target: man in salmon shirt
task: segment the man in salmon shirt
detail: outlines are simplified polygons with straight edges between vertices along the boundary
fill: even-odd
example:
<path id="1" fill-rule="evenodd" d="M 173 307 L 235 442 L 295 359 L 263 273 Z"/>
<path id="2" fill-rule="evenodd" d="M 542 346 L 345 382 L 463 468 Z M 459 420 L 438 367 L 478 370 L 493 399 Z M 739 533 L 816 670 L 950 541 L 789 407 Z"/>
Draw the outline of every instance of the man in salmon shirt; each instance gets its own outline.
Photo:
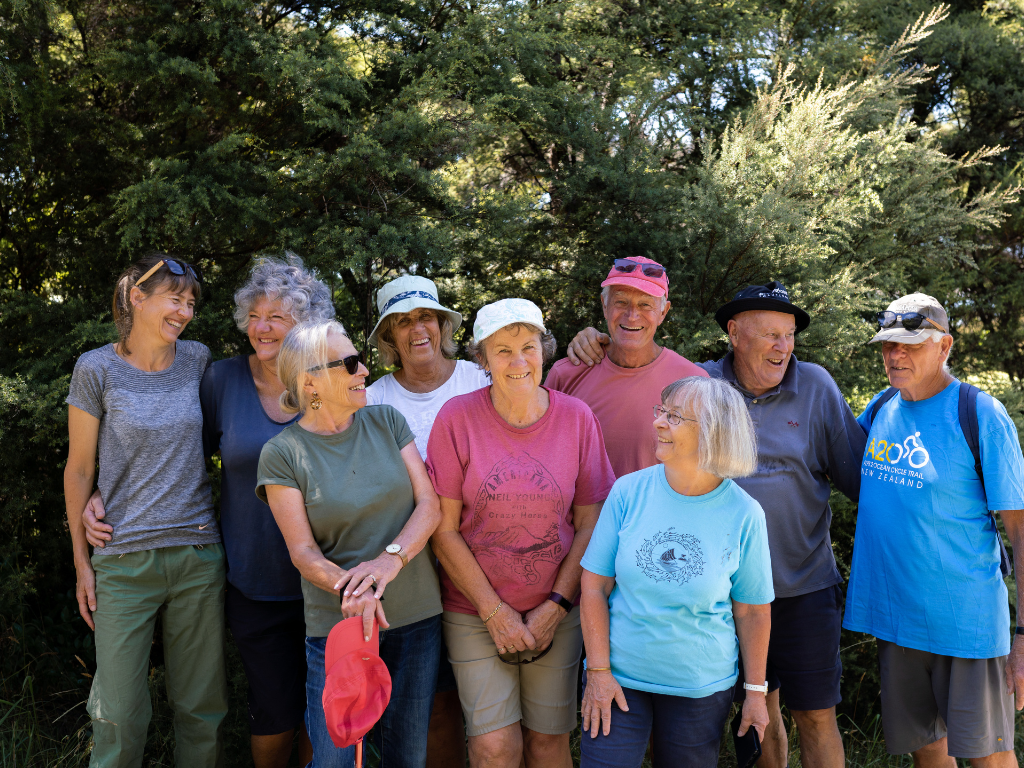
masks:
<path id="1" fill-rule="evenodd" d="M 671 307 L 668 297 L 669 278 L 664 267 L 651 259 L 638 257 L 616 259 L 602 286 L 601 299 L 610 339 L 604 358 L 594 366 L 581 366 L 566 358 L 555 363 L 547 375 L 545 386 L 581 399 L 591 408 L 600 423 L 610 461 L 616 478 L 656 464 L 656 436 L 650 425 L 654 420 L 653 408 L 661 403 L 661 392 L 670 383 L 687 376 L 708 376 L 706 372 L 674 351 L 658 345 L 654 340 L 657 329 L 664 321 Z"/>
<path id="2" fill-rule="evenodd" d="M 842 666 L 839 655 L 843 597 L 830 539 L 830 479 L 850 500 L 857 500 L 860 486 L 859 466 L 867 438 L 827 370 L 793 356 L 796 335 L 810 324 L 810 316 L 790 301 L 788 291 L 779 281 L 747 287 L 717 311 L 714 318 L 730 340 L 732 350 L 722 359 L 701 364 L 712 377 L 725 379 L 744 397 L 758 438 L 758 467 L 753 475 L 735 481 L 761 504 L 766 516 L 775 594 L 766 686 L 770 725 L 765 732 L 759 768 L 784 768 L 788 759 L 788 740 L 780 708 L 780 693 L 795 720 L 800 737 L 802 764 L 808 768 L 843 768 L 845 756 L 834 707 L 839 703 Z M 558 363 L 571 368 L 578 360 L 596 369 L 608 361 L 599 357 L 607 337 L 588 327 L 570 343 L 569 358 Z M 630 428 L 617 439 L 640 440 L 651 432 L 652 415 L 645 418 L 634 408 Z M 616 471 L 613 441 L 605 431 L 607 450 Z M 616 402 L 624 409 L 630 395 L 622 392 Z"/>

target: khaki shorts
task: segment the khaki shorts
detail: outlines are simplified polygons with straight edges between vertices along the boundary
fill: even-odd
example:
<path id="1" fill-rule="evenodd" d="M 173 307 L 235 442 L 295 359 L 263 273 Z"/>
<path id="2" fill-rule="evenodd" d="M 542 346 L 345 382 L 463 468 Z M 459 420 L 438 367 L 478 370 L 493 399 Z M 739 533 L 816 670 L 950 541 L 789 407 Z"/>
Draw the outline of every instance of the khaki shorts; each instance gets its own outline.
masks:
<path id="1" fill-rule="evenodd" d="M 1014 697 L 1006 692 L 1004 673 L 1007 657 L 984 659 L 964 659 L 905 648 L 883 640 L 877 640 L 881 677 L 882 719 L 887 750 L 892 754 L 903 754 L 916 751 L 946 736 L 948 755 L 960 758 L 978 758 L 1014 749 Z"/>
<path id="2" fill-rule="evenodd" d="M 538 733 L 553 735 L 571 732 L 577 723 L 577 679 L 582 647 L 580 612 L 578 605 L 560 623 L 547 654 L 533 663 L 513 666 L 502 662 L 486 627 L 478 616 L 446 611 L 442 615 L 442 626 L 449 659 L 453 668 L 469 736 L 479 736 L 521 721 L 525 727 Z M 523 653 L 528 659 L 532 652 Z"/>

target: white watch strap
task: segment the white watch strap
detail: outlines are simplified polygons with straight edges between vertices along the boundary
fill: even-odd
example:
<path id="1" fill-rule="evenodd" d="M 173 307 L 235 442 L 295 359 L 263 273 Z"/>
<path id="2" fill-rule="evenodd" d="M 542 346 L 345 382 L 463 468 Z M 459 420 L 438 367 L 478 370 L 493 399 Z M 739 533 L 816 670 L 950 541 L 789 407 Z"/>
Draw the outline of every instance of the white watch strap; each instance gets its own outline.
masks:
<path id="1" fill-rule="evenodd" d="M 762 693 L 767 694 L 768 690 L 768 685 L 767 681 L 762 685 L 756 685 L 744 682 L 743 686 L 744 690 L 756 691 Z"/>

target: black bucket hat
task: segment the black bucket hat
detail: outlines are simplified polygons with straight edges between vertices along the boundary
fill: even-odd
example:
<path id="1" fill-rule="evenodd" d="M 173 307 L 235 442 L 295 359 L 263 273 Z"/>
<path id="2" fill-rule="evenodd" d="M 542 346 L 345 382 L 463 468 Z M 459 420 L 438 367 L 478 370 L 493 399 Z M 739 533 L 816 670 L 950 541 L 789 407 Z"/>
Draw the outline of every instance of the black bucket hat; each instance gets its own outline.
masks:
<path id="1" fill-rule="evenodd" d="M 794 315 L 796 320 L 796 333 L 802 332 L 810 323 L 810 317 L 801 309 L 791 303 L 788 292 L 780 281 L 772 281 L 765 285 L 750 286 L 738 292 L 732 301 L 722 306 L 715 314 L 715 320 L 726 333 L 729 320 L 739 313 L 747 311 L 763 310 L 787 313 Z"/>

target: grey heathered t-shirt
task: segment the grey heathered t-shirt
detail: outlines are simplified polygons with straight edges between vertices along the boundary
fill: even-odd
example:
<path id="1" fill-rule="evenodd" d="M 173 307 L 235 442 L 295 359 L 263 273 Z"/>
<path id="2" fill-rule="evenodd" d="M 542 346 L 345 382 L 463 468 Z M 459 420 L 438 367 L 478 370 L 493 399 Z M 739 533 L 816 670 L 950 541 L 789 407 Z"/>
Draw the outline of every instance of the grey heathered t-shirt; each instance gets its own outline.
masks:
<path id="1" fill-rule="evenodd" d="M 712 377 L 725 379 L 744 397 L 755 428 L 758 447 L 758 467 L 751 476 L 734 481 L 762 505 L 766 519 L 776 598 L 797 596 L 829 587 L 842 581 L 831 549 L 830 530 L 832 515 L 828 502 L 831 490 L 829 479 L 851 500 L 857 501 L 860 484 L 860 465 L 867 438 L 828 371 L 792 356 L 779 387 L 756 397 L 739 386 L 734 373 L 732 351 L 724 359 L 700 364 Z"/>
<path id="2" fill-rule="evenodd" d="M 203 417 L 199 399 L 199 384 L 212 356 L 206 346 L 198 342 L 178 340 L 173 365 L 160 372 L 143 372 L 121 359 L 110 344 L 83 354 L 76 363 L 66 403 L 100 419 L 98 441 L 99 485 L 106 511 L 106 521 L 114 527 L 113 539 L 105 547 L 94 550 L 96 555 L 106 556 L 173 546 L 218 543 L 221 539 L 214 515 L 210 485 L 204 461 L 202 435 Z"/>

